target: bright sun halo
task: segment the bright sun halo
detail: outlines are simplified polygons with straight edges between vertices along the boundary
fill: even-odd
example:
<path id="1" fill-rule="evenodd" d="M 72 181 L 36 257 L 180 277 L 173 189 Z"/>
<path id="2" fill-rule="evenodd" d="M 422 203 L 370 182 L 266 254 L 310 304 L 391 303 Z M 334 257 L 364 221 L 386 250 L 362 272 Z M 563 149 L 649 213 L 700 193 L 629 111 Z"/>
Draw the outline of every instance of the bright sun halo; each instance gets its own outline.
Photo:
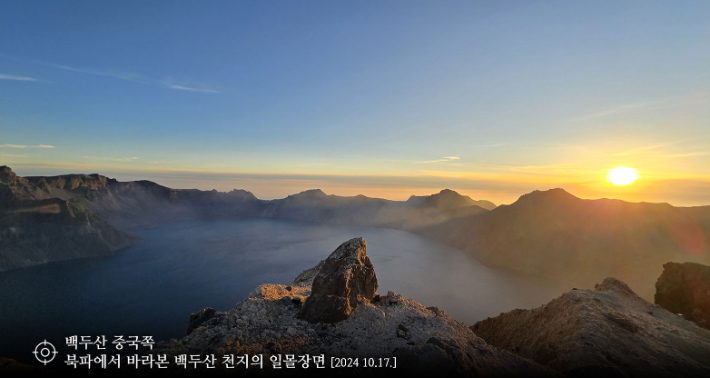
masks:
<path id="1" fill-rule="evenodd" d="M 629 185 L 636 181 L 639 177 L 637 169 L 625 167 L 618 167 L 609 170 L 609 172 L 607 176 L 607 180 L 611 183 L 618 186 L 622 186 Z"/>

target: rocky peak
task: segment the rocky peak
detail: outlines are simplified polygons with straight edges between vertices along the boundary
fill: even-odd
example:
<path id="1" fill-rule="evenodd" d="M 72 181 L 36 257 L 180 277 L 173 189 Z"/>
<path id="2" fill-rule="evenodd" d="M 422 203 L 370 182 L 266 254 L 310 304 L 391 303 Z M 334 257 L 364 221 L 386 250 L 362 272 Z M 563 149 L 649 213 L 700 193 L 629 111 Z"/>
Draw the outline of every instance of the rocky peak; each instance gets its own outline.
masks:
<path id="1" fill-rule="evenodd" d="M 464 196 L 452 190 L 448 189 L 444 189 L 437 194 L 432 195 L 428 197 L 424 200 L 423 205 L 448 210 L 454 209 L 462 207 L 471 206 L 471 199 Z"/>
<path id="2" fill-rule="evenodd" d="M 301 318 L 312 323 L 332 323 L 345 320 L 359 304 L 371 301 L 377 289 L 378 284 L 373 265 L 366 253 L 366 241 L 362 238 L 354 238 L 342 244 L 324 261 L 321 270 L 314 276 L 311 295 L 305 303 L 300 314 Z"/>
<path id="3" fill-rule="evenodd" d="M 353 377 L 378 375 L 401 376 L 463 376 L 467 377 L 534 376 L 559 376 L 534 362 L 491 347 L 473 333 L 466 325 L 458 322 L 436 307 L 428 307 L 390 291 L 385 295 L 377 295 L 371 300 L 364 300 L 344 319 L 335 323 L 311 323 L 299 317 L 305 306 L 323 306 L 329 303 L 335 306 L 349 306 L 352 292 L 364 299 L 371 297 L 377 286 L 372 264 L 366 254 L 366 242 L 361 238 L 355 238 L 344 243 L 317 266 L 301 274 L 295 281 L 302 285 L 265 284 L 258 287 L 233 309 L 226 312 L 214 312 L 210 307 L 190 316 L 188 334 L 182 338 L 158 343 L 151 353 L 172 356 L 183 354 L 197 355 L 216 354 L 218 366 L 212 372 L 234 373 L 234 369 L 227 369 L 220 363 L 225 355 L 264 354 L 264 368 L 268 369 L 269 356 L 289 354 L 314 356 L 325 355 L 325 368 L 333 368 L 331 357 L 357 359 L 360 363 L 339 371 L 338 375 Z M 368 367 L 363 364 L 365 356 L 378 361 L 393 361 L 392 356 L 397 358 L 397 368 Z M 328 274 L 342 278 L 346 273 L 354 276 L 343 285 L 324 285 Z M 297 376 L 321 373 L 330 376 L 334 370 L 315 368 L 312 363 L 307 370 L 293 371 Z M 323 294 L 328 287 L 339 288 L 339 294 Z M 263 373 L 278 376 L 288 371 L 271 370 Z M 321 291 L 320 298 L 312 301 L 316 290 Z M 333 314 L 342 314 L 342 309 L 335 309 Z M 327 295 L 338 298 L 328 302 Z M 307 283 L 315 275 L 312 287 Z"/>
<path id="4" fill-rule="evenodd" d="M 9 185 L 13 184 L 16 179 L 16 174 L 12 171 L 10 167 L 3 165 L 4 166 L 0 166 L 0 183 L 4 184 Z"/>
<path id="5" fill-rule="evenodd" d="M 542 191 L 538 190 L 522 195 L 513 205 L 517 204 L 528 203 L 544 204 L 553 203 L 565 204 L 580 199 L 561 188 L 550 189 Z"/>
<path id="6" fill-rule="evenodd" d="M 243 200 L 257 201 L 258 200 L 256 196 L 252 193 L 248 191 L 241 189 L 233 189 L 227 193 L 227 197 Z"/>
<path id="7" fill-rule="evenodd" d="M 292 195 L 288 196 L 292 198 L 309 199 L 318 199 L 322 198 L 327 197 L 327 193 L 326 195 L 321 189 L 311 189 Z"/>
<path id="8" fill-rule="evenodd" d="M 424 198 L 421 203 L 424 206 L 437 208 L 441 210 L 453 210 L 473 206 L 478 206 L 484 209 L 489 210 L 495 209 L 496 205 L 489 201 L 481 200 L 477 201 L 472 199 L 468 196 L 463 195 L 453 190 L 445 189 L 438 193 Z M 408 201 L 415 201 L 416 197 L 412 196 Z"/>
<path id="9" fill-rule="evenodd" d="M 622 294 L 632 296 L 637 296 L 630 288 L 627 284 L 617 279 L 612 277 L 608 277 L 600 284 L 595 284 L 595 290 L 600 292 L 609 291 L 616 291 Z"/>

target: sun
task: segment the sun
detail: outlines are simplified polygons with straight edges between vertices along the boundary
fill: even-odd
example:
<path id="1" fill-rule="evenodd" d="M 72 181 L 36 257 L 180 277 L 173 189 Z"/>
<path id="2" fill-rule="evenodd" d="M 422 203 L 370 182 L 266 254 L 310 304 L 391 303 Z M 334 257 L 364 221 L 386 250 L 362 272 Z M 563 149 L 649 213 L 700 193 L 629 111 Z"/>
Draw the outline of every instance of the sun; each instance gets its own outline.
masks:
<path id="1" fill-rule="evenodd" d="M 633 168 L 623 167 L 617 167 L 609 170 L 607 176 L 607 180 L 611 183 L 618 186 L 624 186 L 629 185 L 635 182 L 640 177 L 637 170 Z"/>

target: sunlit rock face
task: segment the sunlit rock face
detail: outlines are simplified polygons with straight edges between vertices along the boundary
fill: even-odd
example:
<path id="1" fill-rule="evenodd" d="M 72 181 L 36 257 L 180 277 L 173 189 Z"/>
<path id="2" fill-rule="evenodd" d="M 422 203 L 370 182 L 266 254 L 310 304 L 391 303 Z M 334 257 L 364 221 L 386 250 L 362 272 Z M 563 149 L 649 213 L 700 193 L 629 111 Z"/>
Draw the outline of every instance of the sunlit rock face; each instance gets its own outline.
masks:
<path id="1" fill-rule="evenodd" d="M 517 309 L 476 323 L 471 329 L 489 344 L 531 359 L 571 377 L 593 376 L 618 377 L 705 377 L 710 375 L 710 363 L 707 358 L 710 354 L 710 331 L 702 329 L 680 316 L 648 302 L 636 295 L 626 284 L 613 278 L 608 278 L 601 284 L 596 285 L 595 290 L 573 290 L 538 308 L 527 310 Z"/>
<path id="2" fill-rule="evenodd" d="M 710 329 L 710 266 L 694 263 L 670 263 L 664 264 L 664 270 L 656 284 L 655 303 L 674 313 L 682 314 L 687 319 L 706 329 Z"/>
<path id="3" fill-rule="evenodd" d="M 359 304 L 371 301 L 378 287 L 377 279 L 372 262 L 366 253 L 366 241 L 362 238 L 354 238 L 340 245 L 325 261 L 322 267 L 313 280 L 312 293 L 305 303 L 300 314 L 301 318 L 312 323 L 332 323 L 345 320 Z"/>

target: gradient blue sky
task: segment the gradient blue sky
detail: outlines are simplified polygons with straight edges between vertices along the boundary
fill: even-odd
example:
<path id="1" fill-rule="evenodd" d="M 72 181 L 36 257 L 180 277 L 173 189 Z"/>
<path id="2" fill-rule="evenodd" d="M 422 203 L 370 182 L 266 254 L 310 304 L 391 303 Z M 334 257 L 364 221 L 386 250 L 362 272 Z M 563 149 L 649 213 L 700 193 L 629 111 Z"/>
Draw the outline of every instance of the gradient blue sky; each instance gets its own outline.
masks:
<path id="1" fill-rule="evenodd" d="M 99 172 L 122 180 L 149 179 L 174 187 L 228 190 L 235 187 L 250 190 L 261 198 L 275 198 L 317 186 L 334 194 L 362 194 L 397 199 L 447 188 L 503 204 L 530 190 L 561 186 L 584 198 L 609 197 L 690 205 L 710 202 L 710 2 L 598 1 L 580 2 L 346 1 L 72 2 L 0 1 L 0 161 L 22 175 Z M 630 187 L 616 188 L 603 181 L 607 169 L 621 165 L 638 168 L 643 179 Z"/>

